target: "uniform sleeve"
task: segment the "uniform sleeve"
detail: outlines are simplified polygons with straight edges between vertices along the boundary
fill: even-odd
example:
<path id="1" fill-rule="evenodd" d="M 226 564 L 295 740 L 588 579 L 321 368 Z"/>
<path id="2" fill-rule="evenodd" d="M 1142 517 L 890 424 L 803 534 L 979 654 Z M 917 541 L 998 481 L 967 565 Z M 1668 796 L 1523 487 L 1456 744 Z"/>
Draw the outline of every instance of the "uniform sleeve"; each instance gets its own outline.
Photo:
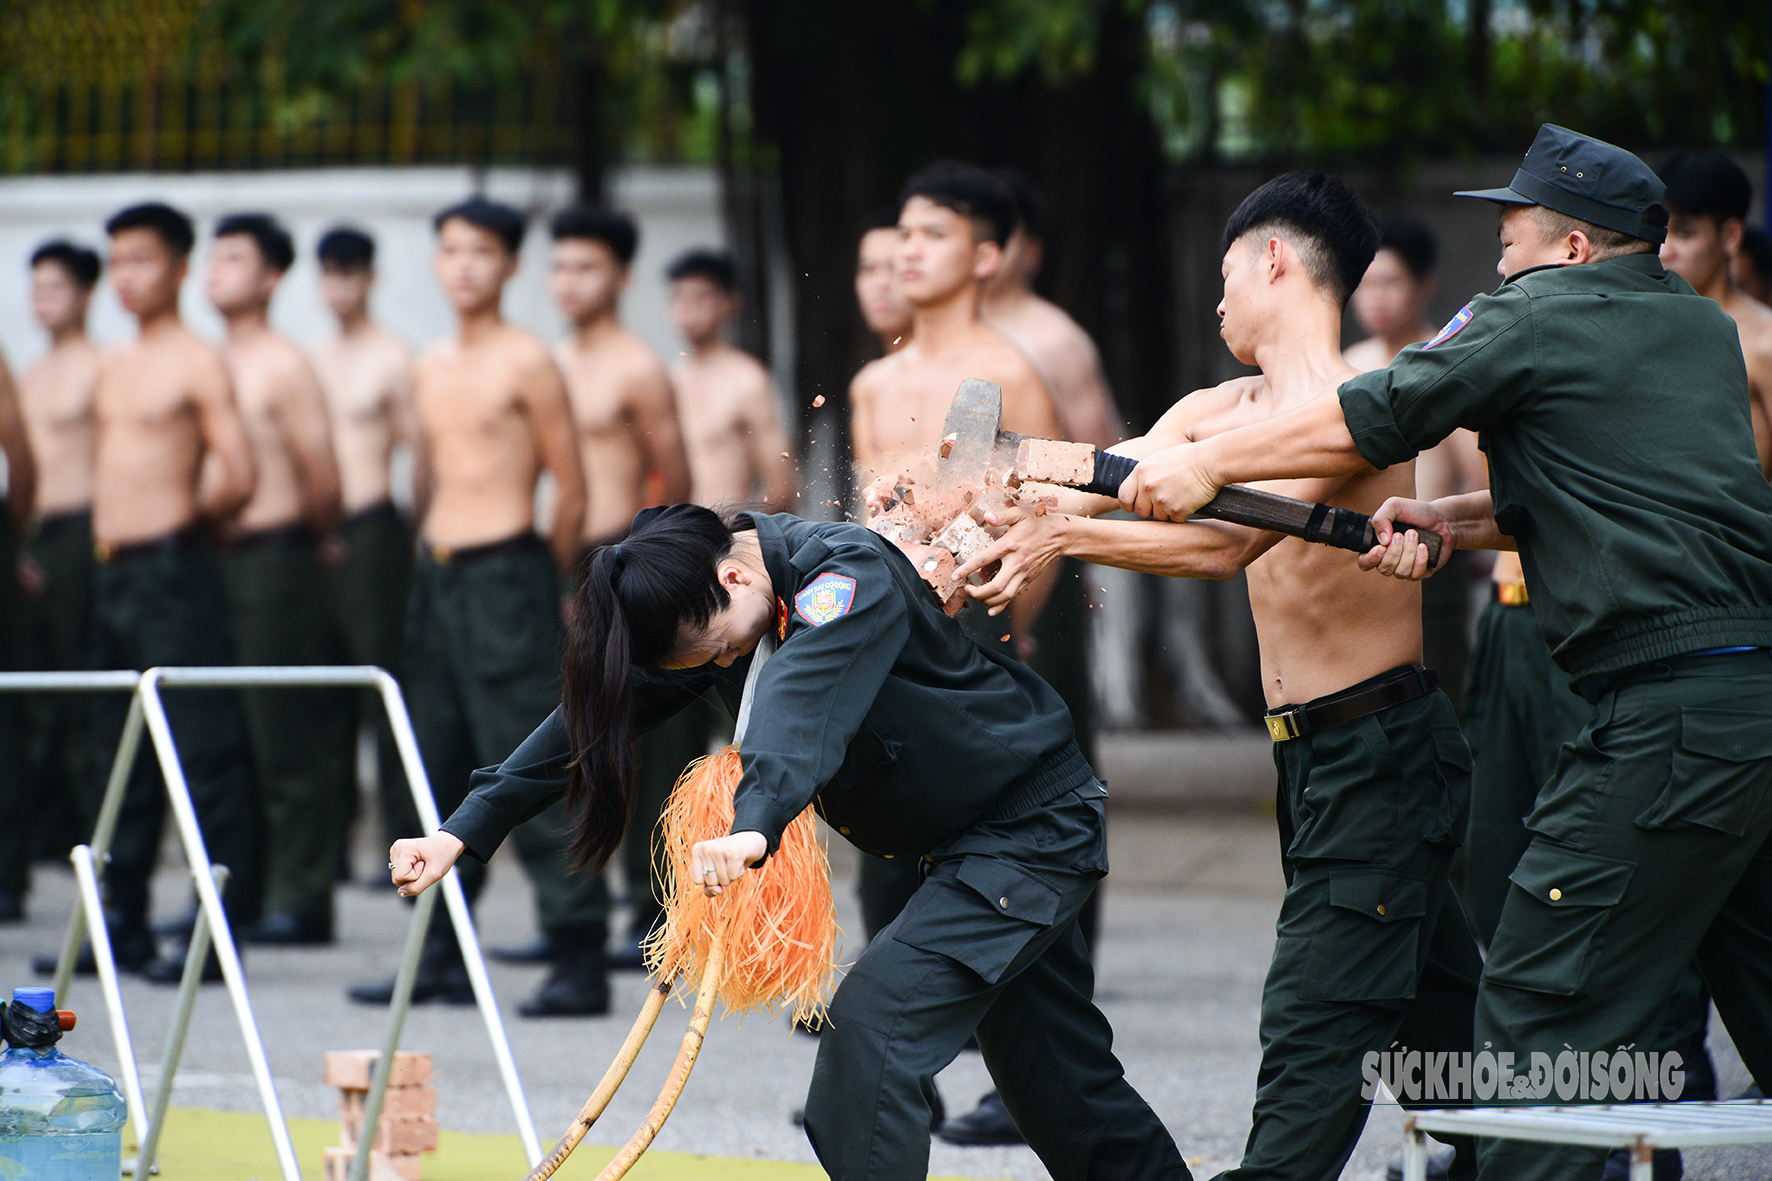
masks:
<path id="1" fill-rule="evenodd" d="M 1347 426 L 1363 458 L 1379 469 L 1408 460 L 1444 439 L 1459 427 L 1481 431 L 1516 409 L 1528 393 L 1535 355 L 1530 296 L 1511 283 L 1494 295 L 1478 296 L 1428 343 L 1402 351 L 1387 368 L 1361 374 L 1340 385 L 1339 396 Z"/>
<path id="2" fill-rule="evenodd" d="M 439 828 L 460 838 L 469 854 L 482 861 L 488 860 L 512 829 L 546 810 L 565 795 L 570 781 L 568 744 L 558 708 L 500 765 L 475 771 L 470 777 L 470 795 Z M 636 670 L 633 680 L 636 729 L 642 733 L 654 728 L 702 696 L 716 675 L 699 669 L 665 673 Z"/>
<path id="3" fill-rule="evenodd" d="M 800 623 L 759 673 L 749 728 L 741 742 L 742 779 L 736 791 L 733 832 L 756 831 L 766 836 L 770 855 L 778 848 L 782 832 L 836 773 L 910 635 L 910 605 L 883 553 L 856 546 L 834 554 L 807 577 L 792 609 Z M 832 582 L 852 582 L 852 598 L 840 612 L 809 602 L 810 618 L 801 607 L 807 593 Z"/>

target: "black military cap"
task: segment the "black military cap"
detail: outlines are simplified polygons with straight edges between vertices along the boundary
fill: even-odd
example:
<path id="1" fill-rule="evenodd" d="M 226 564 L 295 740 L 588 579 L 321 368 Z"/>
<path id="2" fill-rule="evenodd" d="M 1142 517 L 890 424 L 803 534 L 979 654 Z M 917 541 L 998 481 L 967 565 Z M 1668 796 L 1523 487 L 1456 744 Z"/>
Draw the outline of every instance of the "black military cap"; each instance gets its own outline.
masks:
<path id="1" fill-rule="evenodd" d="M 1665 241 L 1668 215 L 1662 204 L 1666 188 L 1654 172 L 1635 155 L 1615 146 L 1556 125 L 1543 124 L 1509 187 L 1459 192 L 1454 195 L 1512 204 L 1538 205 L 1591 224 L 1654 243 Z"/>

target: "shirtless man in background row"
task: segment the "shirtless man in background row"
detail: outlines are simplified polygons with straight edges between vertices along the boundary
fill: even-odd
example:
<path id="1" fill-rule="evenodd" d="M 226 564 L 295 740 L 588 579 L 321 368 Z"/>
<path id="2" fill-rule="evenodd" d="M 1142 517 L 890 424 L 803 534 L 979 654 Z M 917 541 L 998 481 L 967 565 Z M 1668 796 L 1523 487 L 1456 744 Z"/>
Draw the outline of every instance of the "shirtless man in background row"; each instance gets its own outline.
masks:
<path id="1" fill-rule="evenodd" d="M 426 348 L 413 371 L 418 433 L 414 469 L 421 543 L 408 614 L 404 688 L 437 807 L 449 812 L 465 798 L 474 769 L 502 761 L 558 703 L 562 579 L 578 555 L 585 511 L 585 486 L 564 379 L 544 342 L 502 319 L 502 289 L 518 269 L 525 219 L 508 205 L 475 196 L 436 215 L 435 273 L 457 317 L 457 331 Z M 609 993 L 603 961 L 608 897 L 600 882 L 570 875 L 565 857 L 568 821 L 560 803 L 516 829 L 518 849 L 535 889 L 541 929 L 560 948 L 546 982 L 519 1010 L 526 1016 L 606 1013 Z M 440 911 L 426 937 L 413 999 L 471 1005 L 474 998 L 453 930 Z M 544 468 L 555 481 L 555 515 L 547 542 L 535 532 L 535 488 Z M 457 867 L 470 902 L 485 884 L 485 865 L 469 859 Z M 351 988 L 351 998 L 366 1004 L 388 1004 L 393 981 Z"/>
<path id="2" fill-rule="evenodd" d="M 1017 224 L 1005 246 L 1002 264 L 984 288 L 983 316 L 1034 362 L 1050 391 L 1067 439 L 1107 448 L 1125 437 L 1125 426 L 1105 378 L 1098 349 L 1087 333 L 1068 313 L 1033 290 L 1044 261 L 1048 221 L 1046 202 L 1030 178 L 1018 169 L 1000 168 L 993 173 L 1008 188 L 1015 202 Z"/>
<path id="3" fill-rule="evenodd" d="M 1349 347 L 1343 355 L 1347 364 L 1359 371 L 1385 368 L 1402 349 L 1428 341 L 1437 331 L 1426 315 L 1436 287 L 1437 242 L 1429 228 L 1411 218 L 1391 217 L 1380 222 L 1380 246 L 1350 301 L 1356 319 L 1371 335 Z M 1471 659 L 1476 587 L 1491 559 L 1479 551 L 1455 551 L 1435 578 L 1423 584 L 1424 662 L 1439 674 L 1444 691 L 1462 715 Z M 1460 429 L 1416 459 L 1415 484 L 1422 498 L 1461 494 L 1487 488 L 1487 471 L 1475 432 Z"/>
<path id="4" fill-rule="evenodd" d="M 582 552 L 586 557 L 598 546 L 622 541 L 636 512 L 648 502 L 648 479 L 658 479 L 657 499 L 668 504 L 691 498 L 691 479 L 669 373 L 654 351 L 620 322 L 619 303 L 629 281 L 639 235 L 631 217 L 614 211 L 576 207 L 561 211 L 551 222 L 553 242 L 552 294 L 571 328 L 554 349 L 570 396 L 589 494 Z M 637 970 L 644 966 L 639 946 L 662 914 L 668 865 L 650 838 L 670 790 L 688 762 L 707 753 L 709 716 L 705 708 L 690 707 L 639 739 L 638 795 L 622 854 L 631 908 L 628 935 L 609 960 L 610 967 Z M 499 957 L 509 960 L 552 959 L 556 950 L 546 937 L 531 948 L 508 950 Z"/>
<path id="5" fill-rule="evenodd" d="M 160 203 L 122 210 L 108 221 L 110 278 L 122 307 L 139 322 L 138 337 L 105 354 L 95 400 L 96 440 L 92 524 L 99 564 L 94 582 L 92 668 L 141 669 L 162 665 L 228 665 L 235 661 L 223 574 L 208 533 L 231 522 L 253 497 L 257 476 L 252 448 L 223 355 L 183 325 L 178 302 L 195 237 L 187 216 Z M 236 930 L 258 917 L 261 878 L 261 822 L 236 691 L 182 689 L 165 695 L 165 706 L 210 858 L 232 870 L 222 898 Z M 129 780 L 105 875 L 107 925 L 119 967 L 143 970 L 151 979 L 172 984 L 181 977 L 183 953 L 157 960 L 148 926 L 149 886 L 160 842 L 165 796 L 157 761 L 143 752 Z M 95 694 L 95 750 L 114 751 L 128 710 L 126 694 Z M 102 791 L 102 772 L 92 782 Z"/>
<path id="6" fill-rule="evenodd" d="M 1749 378 L 1752 424 L 1762 470 L 1772 479 L 1772 309 L 1745 294 L 1732 280 L 1731 261 L 1741 252 L 1744 227 L 1753 191 L 1745 171 L 1718 150 L 1682 151 L 1663 164 L 1658 174 L 1667 186 L 1665 202 L 1670 215 L 1667 239 L 1660 248 L 1662 264 L 1685 279 L 1699 294 L 1715 300 L 1736 323 Z"/>
<path id="7" fill-rule="evenodd" d="M 23 638 L 19 625 L 20 566 L 17 547 L 33 511 L 35 473 L 32 453 L 11 372 L 0 356 L 0 451 L 7 464 L 7 493 L 0 501 L 0 670 L 11 671 L 23 666 Z M 23 919 L 23 898 L 28 888 L 32 800 L 28 778 L 19 774 L 0 777 L 0 923 Z M 27 721 L 24 706 L 15 694 L 0 694 L 0 704 L 0 757 L 7 766 L 22 766 L 27 754 Z"/>
<path id="8" fill-rule="evenodd" d="M 896 275 L 896 257 L 900 240 L 897 209 L 888 208 L 878 211 L 864 222 L 858 247 L 855 288 L 858 305 L 867 328 L 879 343 L 882 355 L 892 354 L 907 342 L 911 328 L 911 309 Z"/>
<path id="9" fill-rule="evenodd" d="M 323 552 L 329 584 L 332 627 L 348 664 L 377 665 L 400 677 L 413 563 L 413 532 L 394 504 L 392 464 L 396 447 L 411 447 L 416 431 L 412 402 L 412 353 L 403 339 L 370 318 L 369 295 L 375 281 L 374 240 L 360 230 L 337 226 L 321 236 L 316 248 L 321 296 L 337 320 L 337 332 L 311 341 L 308 350 L 327 402 L 342 494 L 342 518 Z M 367 690 L 358 695 L 357 722 L 372 722 L 378 736 L 379 791 L 384 834 L 390 843 L 419 824 L 379 695 Z M 354 776 L 346 778 L 339 829 L 341 857 L 348 855 L 350 826 L 356 814 L 357 794 Z"/>
<path id="10" fill-rule="evenodd" d="M 962 381 L 971 376 L 1002 386 L 1002 429 L 1045 438 L 1062 438 L 1063 428 L 1044 379 L 1031 360 L 982 315 L 984 287 L 998 271 L 1017 218 L 1012 194 L 1000 180 L 980 168 L 944 161 L 911 178 L 901 192 L 895 274 L 912 319 L 907 343 L 861 370 L 850 385 L 852 441 L 858 483 L 865 486 L 876 476 L 901 470 L 936 450 L 950 405 Z M 964 611 L 959 620 L 973 640 L 1013 658 L 1035 655 L 1034 629 L 1059 572 L 1055 568 L 1013 610 L 1009 627 L 975 608 Z M 915 865 L 864 856 L 861 883 L 864 924 L 871 937 L 896 917 L 920 882 Z M 979 1145 L 1021 1142 L 1020 1134 L 994 1091 L 973 1111 L 947 1122 L 937 1103 L 937 1128 L 954 1142 Z M 1077 678 L 1043 671 L 1072 709 L 1079 743 L 1087 750 L 1093 730 L 1086 709 L 1065 694 Z M 1092 936 L 1095 911 L 1093 898 L 1080 919 L 1087 940 Z"/>
<path id="11" fill-rule="evenodd" d="M 227 325 L 223 351 L 253 450 L 258 479 L 252 498 L 225 532 L 224 566 L 238 661 L 243 665 L 288 667 L 336 662 L 320 563 L 320 545 L 339 518 L 340 486 L 325 402 L 317 376 L 301 349 L 269 326 L 269 309 L 277 287 L 295 257 L 288 231 L 265 213 L 241 213 L 223 217 L 216 226 L 206 283 L 209 298 Z M 245 935 L 251 942 L 322 945 L 333 940 L 332 893 L 341 802 L 354 765 L 345 694 L 335 689 L 262 687 L 240 692 L 268 842 L 265 847 L 263 916 Z"/>
<path id="12" fill-rule="evenodd" d="M 688 344 L 688 356 L 674 365 L 671 372 L 693 484 L 692 501 L 708 507 L 758 506 L 771 513 L 790 510 L 797 492 L 791 448 L 779 418 L 772 376 L 757 360 L 724 340 L 723 333 L 741 310 L 735 264 L 726 252 L 698 249 L 683 254 L 666 270 L 671 287 L 670 317 Z"/>
<path id="13" fill-rule="evenodd" d="M 94 433 L 93 401 L 103 354 L 87 335 L 87 314 L 102 265 L 96 252 L 62 239 L 41 245 L 32 255 L 30 273 L 34 317 L 49 335 L 49 351 L 23 371 L 19 385 L 24 418 L 38 475 L 35 515 L 21 570 L 25 600 L 23 613 L 25 668 L 72 671 L 86 666 L 94 559 L 91 528 Z M 32 803 L 28 821 L 32 856 L 64 857 L 71 846 L 88 838 L 92 821 L 82 808 L 90 769 L 90 701 L 75 693 L 38 694 L 27 701 L 30 735 L 25 778 Z"/>

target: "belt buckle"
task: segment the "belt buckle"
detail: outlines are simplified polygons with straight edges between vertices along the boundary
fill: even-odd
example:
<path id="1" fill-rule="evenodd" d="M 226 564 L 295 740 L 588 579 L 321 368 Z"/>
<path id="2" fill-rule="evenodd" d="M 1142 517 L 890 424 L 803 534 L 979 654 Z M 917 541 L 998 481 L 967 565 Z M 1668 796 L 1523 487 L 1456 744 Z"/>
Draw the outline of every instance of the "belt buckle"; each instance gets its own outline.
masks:
<path id="1" fill-rule="evenodd" d="M 1511 581 L 1497 584 L 1497 596 L 1500 603 L 1506 606 L 1529 606 L 1529 595 L 1525 581 Z"/>
<path id="2" fill-rule="evenodd" d="M 1298 710 L 1289 710 L 1281 713 L 1265 715 L 1265 721 L 1272 741 L 1276 743 L 1284 742 L 1299 737 L 1302 732 L 1298 724 Z"/>
<path id="3" fill-rule="evenodd" d="M 440 566 L 449 565 L 453 557 L 453 550 L 440 546 L 431 546 L 431 555 L 434 562 Z"/>
<path id="4" fill-rule="evenodd" d="M 96 540 L 93 547 L 95 559 L 100 563 L 109 563 L 115 555 L 117 548 L 115 544 Z"/>

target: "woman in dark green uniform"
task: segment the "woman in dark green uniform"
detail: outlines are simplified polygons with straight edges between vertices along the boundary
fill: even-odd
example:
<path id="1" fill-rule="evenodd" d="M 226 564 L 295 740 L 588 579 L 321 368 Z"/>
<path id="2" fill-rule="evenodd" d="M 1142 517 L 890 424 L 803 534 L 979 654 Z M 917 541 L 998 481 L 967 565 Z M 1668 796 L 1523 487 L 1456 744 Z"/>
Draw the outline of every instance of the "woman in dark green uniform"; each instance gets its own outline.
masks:
<path id="1" fill-rule="evenodd" d="M 411 894 L 436 882 L 462 852 L 484 861 L 513 827 L 565 795 L 576 822 L 574 852 L 583 870 L 596 871 L 619 843 L 633 802 L 633 738 L 713 688 L 735 713 L 757 648 L 768 636 L 779 645 L 755 681 L 731 835 L 695 846 L 689 872 L 714 894 L 775 851 L 784 827 L 809 804 L 857 848 L 886 857 L 922 857 L 925 880 L 897 919 L 870 944 L 836 992 L 806 1106 L 805 1127 L 823 1166 L 836 1179 L 926 1177 L 932 1080 L 974 1032 L 1007 1107 L 1054 1178 L 1188 1178 L 1170 1133 L 1123 1077 L 1107 1021 L 1092 1002 L 1093 976 L 1075 918 L 1106 868 L 1102 787 L 1076 745 L 1068 711 L 1052 689 L 1021 665 L 970 642 L 895 545 L 855 524 L 806 522 L 787 515 L 742 514 L 729 524 L 702 507 L 680 505 L 641 513 L 628 540 L 598 552 L 577 595 L 561 707 L 500 767 L 476 773 L 472 794 L 433 837 L 393 845 L 394 881 Z"/>

